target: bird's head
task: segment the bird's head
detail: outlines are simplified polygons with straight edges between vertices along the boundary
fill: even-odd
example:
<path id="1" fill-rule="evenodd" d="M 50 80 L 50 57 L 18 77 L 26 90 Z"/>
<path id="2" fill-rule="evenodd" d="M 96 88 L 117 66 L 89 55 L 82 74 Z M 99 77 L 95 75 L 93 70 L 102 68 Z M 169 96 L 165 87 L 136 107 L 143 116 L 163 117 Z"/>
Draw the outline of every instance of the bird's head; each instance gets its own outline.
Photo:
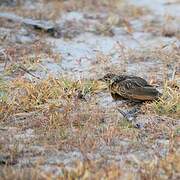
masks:
<path id="1" fill-rule="evenodd" d="M 111 81 L 116 75 L 111 73 L 106 73 L 108 74 L 104 75 L 104 77 L 99 79 L 99 81 L 105 82 L 109 84 Z"/>

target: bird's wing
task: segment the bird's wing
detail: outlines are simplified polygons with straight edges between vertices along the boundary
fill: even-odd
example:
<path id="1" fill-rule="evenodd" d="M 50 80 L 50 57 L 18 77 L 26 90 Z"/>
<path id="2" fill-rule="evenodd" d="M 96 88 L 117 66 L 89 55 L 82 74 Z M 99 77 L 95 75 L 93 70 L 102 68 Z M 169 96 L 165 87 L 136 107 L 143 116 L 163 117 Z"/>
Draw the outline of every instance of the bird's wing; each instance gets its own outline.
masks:
<path id="1" fill-rule="evenodd" d="M 140 77 L 134 76 L 130 76 L 126 79 L 131 79 L 137 83 L 141 86 L 151 86 L 152 88 L 152 86 L 148 84 L 148 82 L 144 79 Z"/>
<path id="2" fill-rule="evenodd" d="M 147 86 L 152 87 L 152 86 L 148 84 L 148 82 L 144 79 L 140 77 L 136 76 L 132 76 L 123 75 L 119 76 L 115 76 L 112 80 L 112 82 L 118 83 L 126 80 L 131 82 L 131 79 L 134 83 L 135 81 L 137 85 L 138 84 L 141 86 Z"/>
<path id="3" fill-rule="evenodd" d="M 115 92 L 125 97 L 130 99 L 145 100 L 153 100 L 157 98 L 159 94 L 159 93 L 154 87 L 146 85 L 141 81 L 140 81 L 133 79 L 129 79 L 122 81 L 118 83 L 114 84 L 115 88 Z"/>

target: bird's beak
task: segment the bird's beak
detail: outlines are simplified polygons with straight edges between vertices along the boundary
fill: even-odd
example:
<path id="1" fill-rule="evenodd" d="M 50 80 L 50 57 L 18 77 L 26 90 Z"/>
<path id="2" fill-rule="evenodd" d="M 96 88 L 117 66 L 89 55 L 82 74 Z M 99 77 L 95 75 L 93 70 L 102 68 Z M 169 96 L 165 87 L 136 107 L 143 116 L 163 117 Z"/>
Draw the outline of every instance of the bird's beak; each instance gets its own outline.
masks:
<path id="1" fill-rule="evenodd" d="M 101 78 L 96 80 L 104 82 L 104 80 L 105 79 Z"/>

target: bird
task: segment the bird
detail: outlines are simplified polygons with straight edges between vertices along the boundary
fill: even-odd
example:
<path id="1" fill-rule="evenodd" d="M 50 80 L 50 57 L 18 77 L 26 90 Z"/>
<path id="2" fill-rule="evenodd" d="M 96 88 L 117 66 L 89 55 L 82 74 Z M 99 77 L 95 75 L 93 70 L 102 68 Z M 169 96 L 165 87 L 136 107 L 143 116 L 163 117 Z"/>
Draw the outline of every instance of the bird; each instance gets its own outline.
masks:
<path id="1" fill-rule="evenodd" d="M 111 95 L 114 100 L 129 100 L 133 102 L 140 102 L 157 100 L 162 94 L 154 87 L 148 83 L 145 79 L 142 78 L 137 76 L 127 75 L 118 75 L 111 73 L 107 73 L 104 77 L 99 79 L 99 80 L 104 82 L 108 85 Z"/>

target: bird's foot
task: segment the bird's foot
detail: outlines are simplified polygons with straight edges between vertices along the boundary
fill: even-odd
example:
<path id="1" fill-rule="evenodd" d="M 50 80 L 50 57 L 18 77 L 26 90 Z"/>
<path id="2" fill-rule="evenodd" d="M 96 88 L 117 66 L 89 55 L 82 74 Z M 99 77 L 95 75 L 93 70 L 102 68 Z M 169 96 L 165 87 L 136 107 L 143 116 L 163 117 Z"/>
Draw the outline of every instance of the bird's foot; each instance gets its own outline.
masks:
<path id="1" fill-rule="evenodd" d="M 133 127 L 137 128 L 138 129 L 142 129 L 143 127 L 144 126 L 140 123 L 133 123 Z"/>
<path id="2" fill-rule="evenodd" d="M 120 109 L 117 110 L 123 115 L 123 116 L 126 120 L 132 123 L 133 127 L 138 128 L 138 129 L 143 127 L 141 127 L 141 124 L 137 123 L 136 122 L 137 115 L 139 112 L 140 111 L 139 108 L 135 107 L 136 108 L 132 108 L 132 109 L 128 111 L 124 111 Z"/>
<path id="3" fill-rule="evenodd" d="M 129 121 L 134 121 L 132 120 L 136 119 L 137 114 L 139 111 L 139 109 L 135 108 L 134 108 L 130 110 L 125 112 L 126 111 L 123 111 L 120 109 L 117 110 Z"/>

